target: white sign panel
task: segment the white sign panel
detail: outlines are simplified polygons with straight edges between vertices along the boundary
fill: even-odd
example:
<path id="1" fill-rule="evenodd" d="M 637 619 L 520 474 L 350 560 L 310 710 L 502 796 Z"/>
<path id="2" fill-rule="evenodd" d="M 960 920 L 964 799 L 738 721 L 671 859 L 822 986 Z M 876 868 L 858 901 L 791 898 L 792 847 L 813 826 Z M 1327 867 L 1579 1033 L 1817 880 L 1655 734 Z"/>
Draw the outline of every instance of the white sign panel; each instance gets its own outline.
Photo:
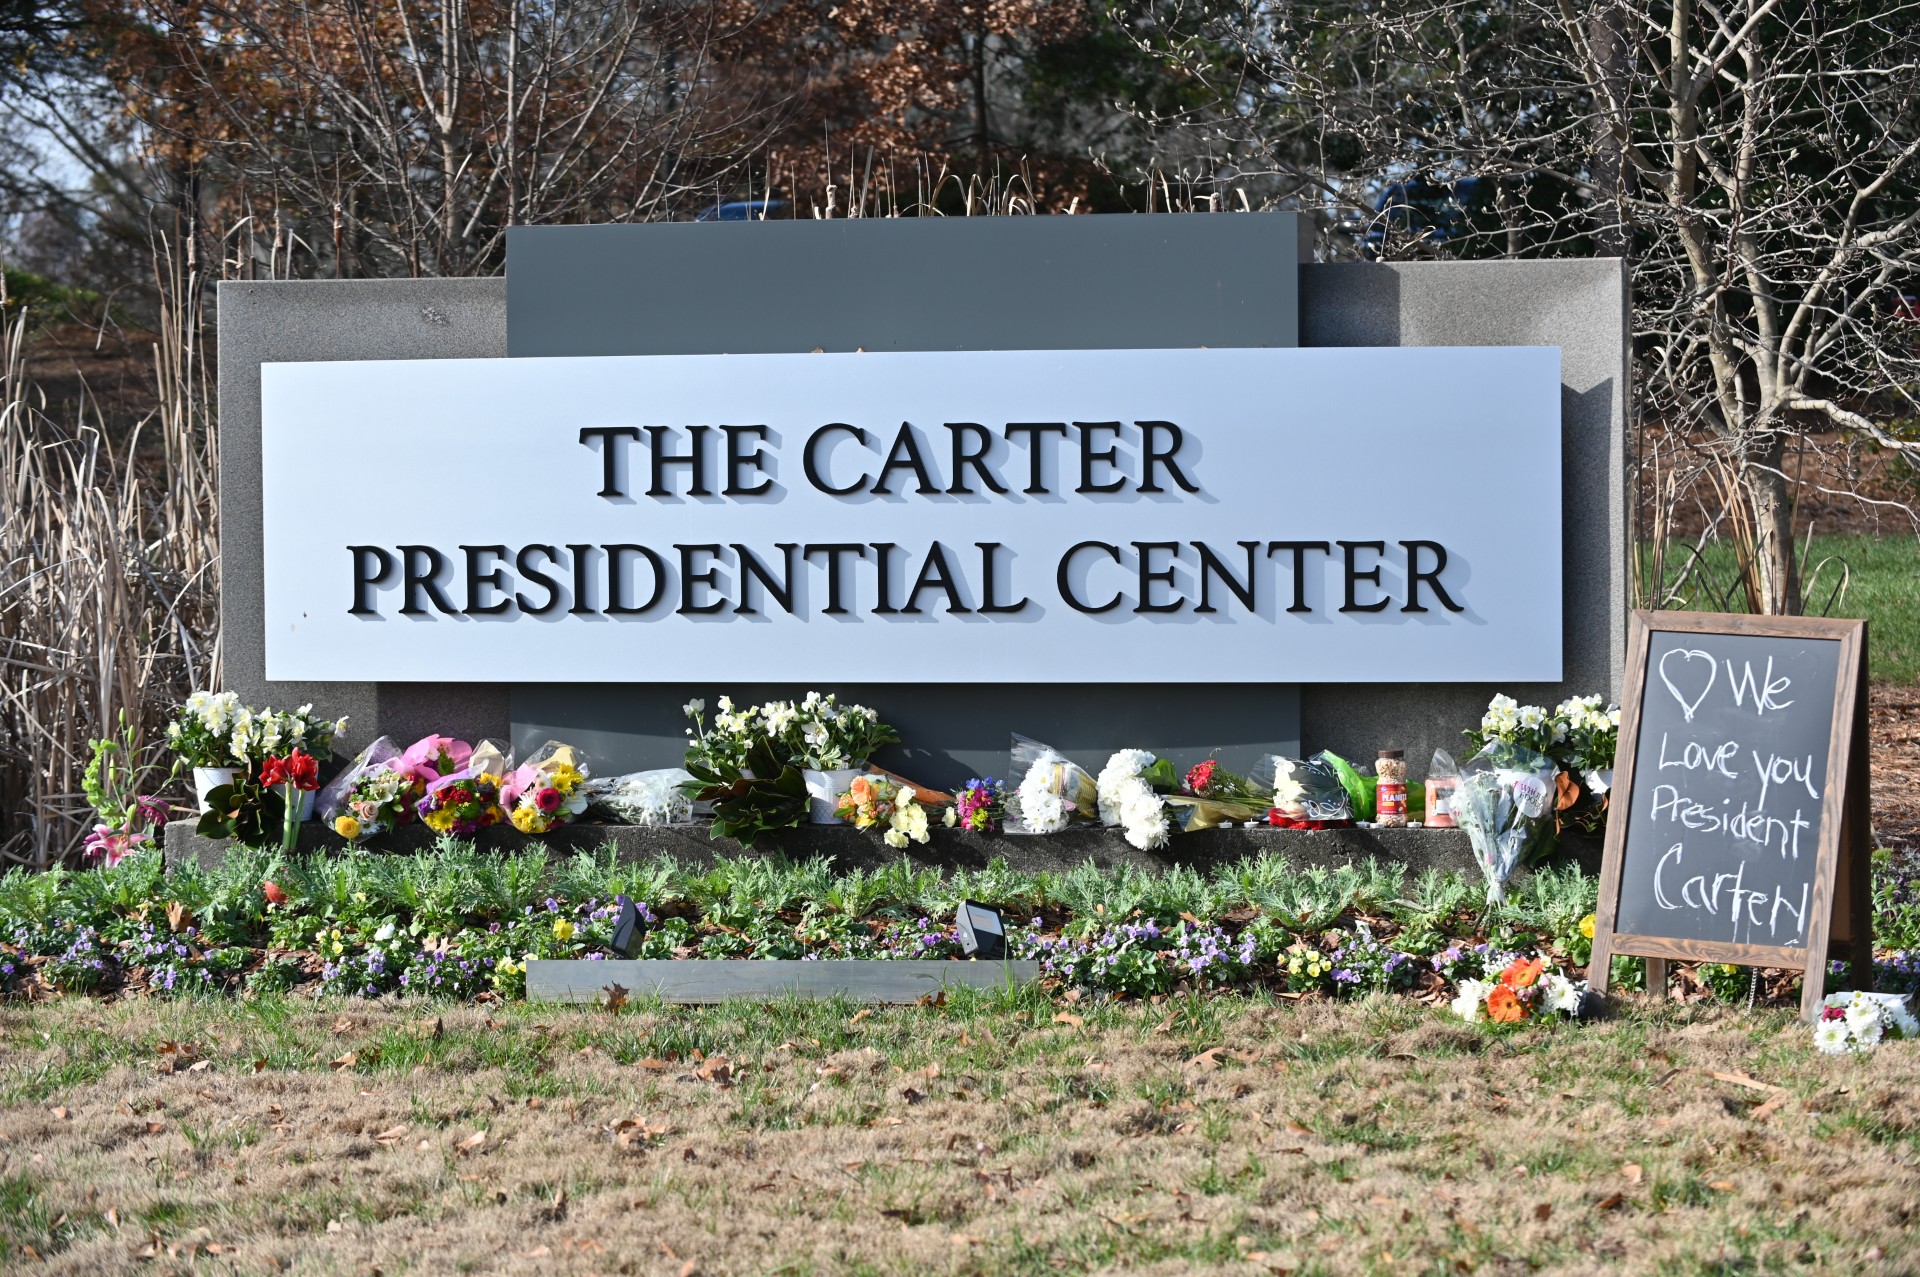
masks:
<path id="1" fill-rule="evenodd" d="M 267 677 L 288 680 L 557 682 L 746 681 L 1063 682 L 1558 681 L 1562 662 L 1559 354 L 1551 348 L 1365 348 L 679 356 L 272 364 L 262 367 Z"/>

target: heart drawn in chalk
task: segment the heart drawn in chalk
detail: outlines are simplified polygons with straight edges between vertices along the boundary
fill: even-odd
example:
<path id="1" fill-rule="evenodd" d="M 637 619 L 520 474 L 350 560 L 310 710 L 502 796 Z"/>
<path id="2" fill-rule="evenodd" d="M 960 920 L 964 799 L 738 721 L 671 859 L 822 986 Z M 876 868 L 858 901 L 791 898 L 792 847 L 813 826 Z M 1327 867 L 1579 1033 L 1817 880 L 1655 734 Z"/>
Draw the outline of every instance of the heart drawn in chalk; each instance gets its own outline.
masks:
<path id="1" fill-rule="evenodd" d="M 1711 654 L 1703 650 L 1673 649 L 1662 655 L 1658 667 L 1660 676 L 1670 692 L 1682 708 L 1685 720 L 1691 722 L 1696 711 L 1711 689 L 1717 676 L 1716 662 Z M 1706 660 L 1706 680 L 1691 701 L 1668 673 L 1668 662 L 1675 657 L 1686 657 L 1686 663 L 1678 671 L 1684 681 L 1696 681 L 1697 675 L 1690 673 L 1693 660 L 1697 658 Z"/>

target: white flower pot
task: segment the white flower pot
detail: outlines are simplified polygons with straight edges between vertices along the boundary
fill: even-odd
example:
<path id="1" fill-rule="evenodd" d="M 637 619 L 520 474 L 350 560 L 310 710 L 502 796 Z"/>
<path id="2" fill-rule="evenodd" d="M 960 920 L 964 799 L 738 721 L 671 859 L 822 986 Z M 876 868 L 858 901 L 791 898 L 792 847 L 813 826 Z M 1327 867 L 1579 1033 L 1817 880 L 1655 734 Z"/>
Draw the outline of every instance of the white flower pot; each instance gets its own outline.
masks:
<path id="1" fill-rule="evenodd" d="M 215 788 L 233 783 L 239 769 L 228 767 L 194 767 L 193 772 L 194 786 L 199 812 L 203 814 L 209 811 L 207 795 Z"/>
<path id="2" fill-rule="evenodd" d="M 818 825 L 836 825 L 845 823 L 834 814 L 840 800 L 856 778 L 866 773 L 865 766 L 826 771 L 803 768 L 803 778 L 809 794 L 809 822 Z"/>

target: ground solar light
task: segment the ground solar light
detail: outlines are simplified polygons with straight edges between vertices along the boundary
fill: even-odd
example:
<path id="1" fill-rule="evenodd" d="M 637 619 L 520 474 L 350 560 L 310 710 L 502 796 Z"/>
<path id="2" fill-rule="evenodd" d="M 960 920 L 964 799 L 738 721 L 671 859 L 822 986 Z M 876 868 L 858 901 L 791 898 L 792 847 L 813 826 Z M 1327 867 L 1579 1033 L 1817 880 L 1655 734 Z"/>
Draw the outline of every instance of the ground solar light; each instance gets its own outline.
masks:
<path id="1" fill-rule="evenodd" d="M 616 898 L 619 910 L 610 944 L 611 948 L 622 957 L 631 957 L 642 945 L 645 935 L 645 926 L 637 907 L 628 897 L 621 895 Z"/>
<path id="2" fill-rule="evenodd" d="M 1007 957 L 1005 929 L 1001 913 L 992 907 L 966 899 L 959 907 L 955 923 L 959 944 L 966 957 L 988 960 L 1003 960 Z"/>

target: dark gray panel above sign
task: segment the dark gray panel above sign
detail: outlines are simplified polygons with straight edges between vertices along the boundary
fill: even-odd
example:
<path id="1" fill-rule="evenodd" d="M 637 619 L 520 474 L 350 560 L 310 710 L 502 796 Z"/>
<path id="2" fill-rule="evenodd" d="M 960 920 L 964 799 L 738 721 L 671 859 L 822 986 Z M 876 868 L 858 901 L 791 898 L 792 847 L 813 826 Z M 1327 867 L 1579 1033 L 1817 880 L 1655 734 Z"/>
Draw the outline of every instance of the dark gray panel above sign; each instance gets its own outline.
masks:
<path id="1" fill-rule="evenodd" d="M 508 352 L 513 357 L 881 350 L 1145 349 L 1195 347 L 1296 347 L 1299 329 L 1300 218 L 1291 213 L 879 219 L 688 223 L 513 228 L 508 235 Z"/>

